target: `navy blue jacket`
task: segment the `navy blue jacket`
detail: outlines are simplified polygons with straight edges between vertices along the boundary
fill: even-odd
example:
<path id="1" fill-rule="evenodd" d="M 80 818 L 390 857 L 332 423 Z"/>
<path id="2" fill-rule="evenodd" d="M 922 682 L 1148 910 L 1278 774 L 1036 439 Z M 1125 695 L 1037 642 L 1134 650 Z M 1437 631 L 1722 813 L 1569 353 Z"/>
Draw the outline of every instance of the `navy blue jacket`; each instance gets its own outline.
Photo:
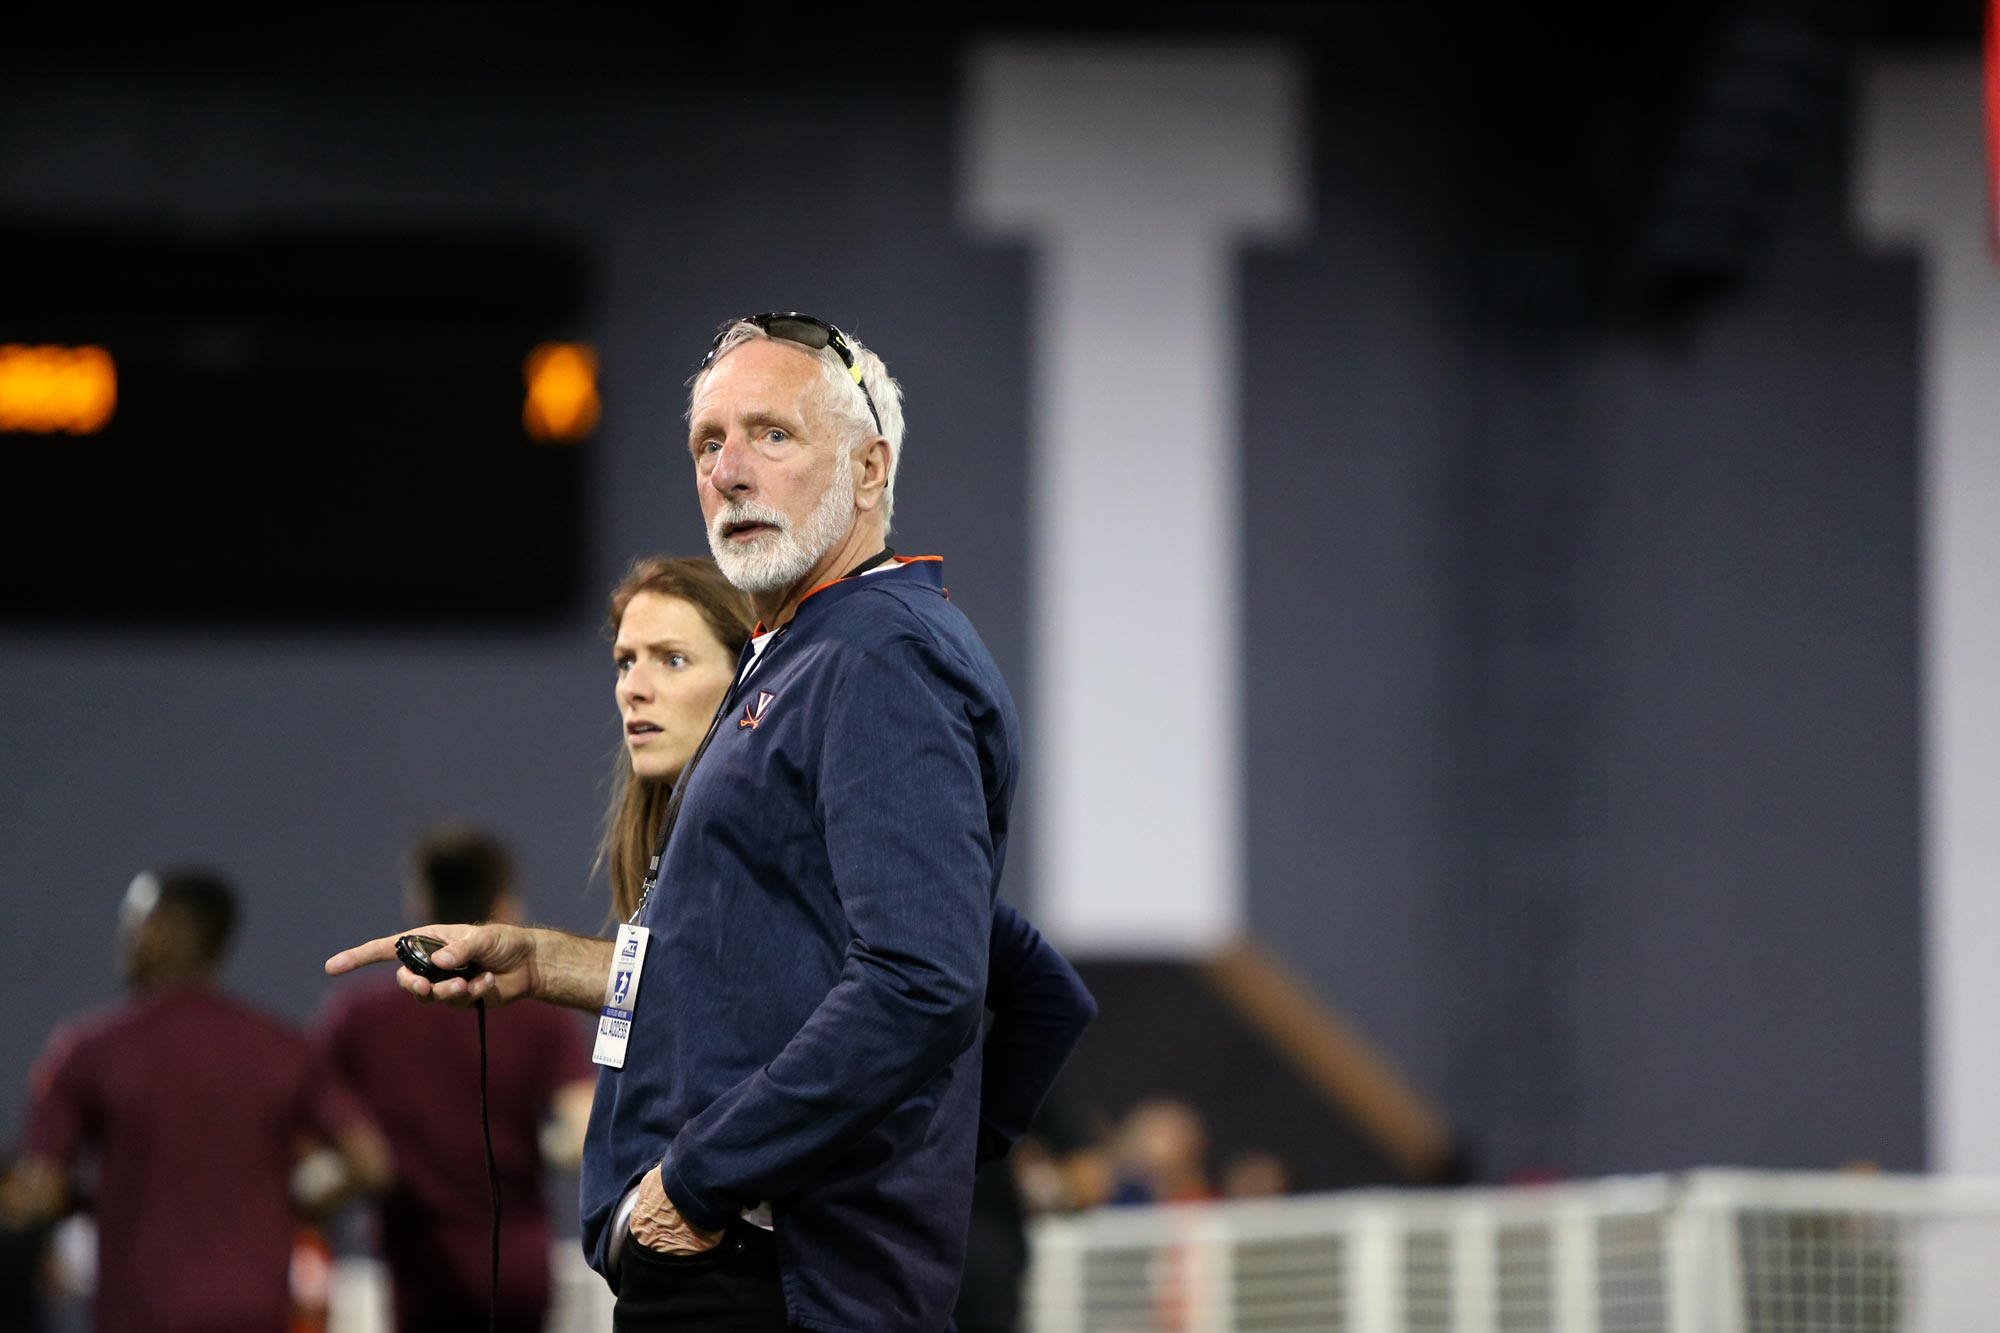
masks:
<path id="1" fill-rule="evenodd" d="M 982 1164 L 1003 1157 L 1027 1131 L 1070 1051 L 1097 1013 L 1096 1002 L 1065 958 L 1042 938 L 1034 926 L 1003 901 L 996 901 L 989 946 L 986 1006 L 995 1016 L 984 1037 L 977 1160 Z"/>
<path id="2" fill-rule="evenodd" d="M 804 1329 L 935 1332 L 946 1326 L 959 1280 L 976 1152 L 1001 1150 L 1034 1107 L 1014 1104 L 1045 1089 L 1055 1040 L 1028 1025 L 990 1049 L 1005 1085 L 981 1128 L 981 1026 L 991 948 L 1010 949 L 1010 970 L 1041 978 L 1016 999 L 1060 1029 L 1061 960 L 1010 912 L 993 928 L 1020 738 L 1013 702 L 983 642 L 944 596 L 941 565 L 930 559 L 831 584 L 809 596 L 727 700 L 721 728 L 688 778 L 682 810 L 640 922 L 652 931 L 623 1070 L 601 1070 L 581 1178 L 585 1251 L 601 1270 L 606 1222 L 619 1196 L 662 1159 L 666 1193 L 693 1225 L 717 1229 L 759 1200 L 771 1202 L 789 1319 Z M 1076 984 L 1056 1065 L 1088 1015 Z"/>

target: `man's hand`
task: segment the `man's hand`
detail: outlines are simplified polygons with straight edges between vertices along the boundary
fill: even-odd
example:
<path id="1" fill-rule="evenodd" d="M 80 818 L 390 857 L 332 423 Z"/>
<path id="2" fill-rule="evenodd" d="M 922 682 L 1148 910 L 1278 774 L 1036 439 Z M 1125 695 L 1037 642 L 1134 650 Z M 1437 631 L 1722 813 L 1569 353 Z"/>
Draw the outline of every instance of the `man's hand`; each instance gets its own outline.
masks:
<path id="1" fill-rule="evenodd" d="M 660 1167 L 656 1166 L 642 1178 L 631 1216 L 630 1229 L 638 1243 L 654 1251 L 676 1255 L 700 1254 L 719 1244 L 724 1232 L 698 1229 L 683 1218 L 664 1191 Z"/>
<path id="2" fill-rule="evenodd" d="M 402 934 L 419 933 L 443 940 L 447 946 L 432 955 L 434 963 L 448 969 L 470 964 L 484 969 L 470 980 L 453 978 L 435 984 L 398 965 L 398 985 L 420 1001 L 464 1008 L 483 998 L 493 1008 L 527 996 L 594 1014 L 600 1007 L 611 960 L 611 941 L 572 935 L 552 929 L 488 923 L 483 925 L 430 924 L 383 937 L 333 955 L 324 965 L 328 975 L 340 975 L 371 964 L 396 962 L 395 942 Z"/>
<path id="3" fill-rule="evenodd" d="M 430 924 L 376 939 L 334 955 L 324 964 L 328 975 L 340 975 L 370 964 L 396 961 L 396 940 L 404 934 L 424 934 L 444 941 L 447 947 L 432 954 L 433 961 L 446 970 L 473 963 L 485 970 L 469 980 L 453 978 L 433 983 L 398 965 L 397 981 L 403 989 L 424 1003 L 440 1002 L 464 1009 L 481 998 L 494 1008 L 535 993 L 536 936 L 542 931 L 502 924 Z"/>
<path id="4" fill-rule="evenodd" d="M 18 1230 L 27 1230 L 51 1225 L 62 1217 L 70 1205 L 70 1184 L 67 1170 L 52 1159 L 30 1155 L 18 1159 L 10 1170 L 0 1174 L 0 1226 Z"/>

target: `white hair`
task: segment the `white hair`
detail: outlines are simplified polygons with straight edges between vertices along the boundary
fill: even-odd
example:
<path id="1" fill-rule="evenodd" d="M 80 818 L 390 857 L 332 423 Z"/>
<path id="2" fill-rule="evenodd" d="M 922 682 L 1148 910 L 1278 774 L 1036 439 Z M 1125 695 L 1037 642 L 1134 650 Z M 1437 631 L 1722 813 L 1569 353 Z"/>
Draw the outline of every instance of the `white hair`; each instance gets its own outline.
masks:
<path id="1" fill-rule="evenodd" d="M 895 485 L 900 465 L 905 428 L 901 386 L 890 376 L 882 359 L 843 329 L 842 335 L 860 367 L 867 392 L 866 399 L 837 352 L 830 346 L 816 352 L 799 344 L 789 344 L 817 358 L 820 374 L 812 404 L 851 453 L 878 432 L 890 445 L 888 471 L 883 494 L 882 511 L 885 537 L 890 530 L 894 507 Z M 728 352 L 752 339 L 769 339 L 771 335 L 752 321 L 738 320 L 725 331 L 707 366 L 691 380 L 688 413 L 691 420 L 694 400 L 708 372 Z M 879 433 L 868 406 L 871 397 L 880 420 Z"/>

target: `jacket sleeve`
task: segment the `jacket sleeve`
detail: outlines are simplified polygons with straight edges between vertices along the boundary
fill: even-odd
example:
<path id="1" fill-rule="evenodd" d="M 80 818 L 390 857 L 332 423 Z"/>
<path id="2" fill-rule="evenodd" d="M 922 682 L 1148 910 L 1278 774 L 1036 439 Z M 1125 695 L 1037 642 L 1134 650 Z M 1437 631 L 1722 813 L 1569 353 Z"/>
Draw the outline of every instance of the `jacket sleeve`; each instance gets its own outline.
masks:
<path id="1" fill-rule="evenodd" d="M 1003 901 L 996 901 L 989 949 L 986 1006 L 995 1016 L 984 1043 L 978 1160 L 981 1164 L 1004 1156 L 1026 1131 L 1079 1037 L 1098 1012 L 1096 1002 L 1068 962 L 1022 915 Z"/>
<path id="2" fill-rule="evenodd" d="M 698 1227 L 719 1229 L 747 1203 L 787 1195 L 967 1050 L 980 1033 L 996 875 L 980 738 L 994 726 L 994 706 L 955 661 L 927 640 L 906 639 L 854 654 L 830 691 L 829 718 L 818 763 L 816 812 L 850 938 L 837 983 L 771 1063 L 733 1087 L 681 1128 L 662 1166 L 664 1189 L 679 1211 Z"/>

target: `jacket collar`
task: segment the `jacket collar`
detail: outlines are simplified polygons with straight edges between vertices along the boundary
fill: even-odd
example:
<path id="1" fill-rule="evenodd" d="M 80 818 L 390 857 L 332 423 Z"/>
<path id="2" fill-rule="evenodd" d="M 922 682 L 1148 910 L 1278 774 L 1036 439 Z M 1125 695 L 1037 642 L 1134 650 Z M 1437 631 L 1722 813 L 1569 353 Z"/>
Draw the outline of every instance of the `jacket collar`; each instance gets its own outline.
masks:
<path id="1" fill-rule="evenodd" d="M 828 581 L 810 590 L 801 600 L 790 623 L 795 623 L 813 607 L 823 609 L 849 595 L 871 580 L 892 580 L 902 583 L 914 582 L 947 596 L 943 581 L 942 557 L 937 555 L 909 556 L 893 556 L 891 565 L 859 575 Z M 763 634 L 767 627 L 760 621 L 753 633 Z"/>

